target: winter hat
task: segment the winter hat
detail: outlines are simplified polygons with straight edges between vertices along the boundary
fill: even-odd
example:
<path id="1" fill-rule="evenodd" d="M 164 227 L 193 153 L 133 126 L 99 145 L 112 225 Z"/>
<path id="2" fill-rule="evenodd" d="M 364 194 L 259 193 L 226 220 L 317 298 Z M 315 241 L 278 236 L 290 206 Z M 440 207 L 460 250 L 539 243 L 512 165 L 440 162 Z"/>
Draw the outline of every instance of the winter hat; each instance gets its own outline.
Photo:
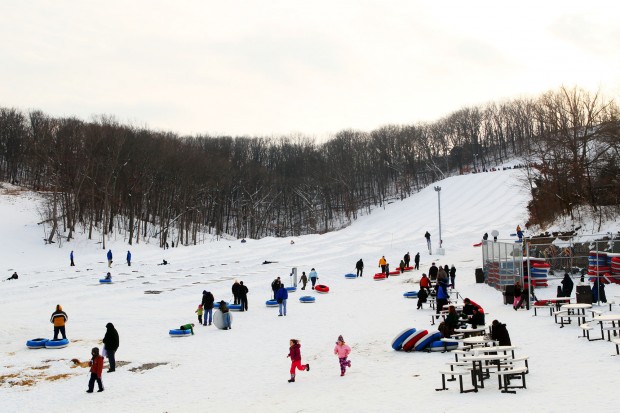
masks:
<path id="1" fill-rule="evenodd" d="M 345 342 L 342 335 L 339 335 L 337 341 L 339 342 L 343 342 L 343 343 Z"/>
<path id="2" fill-rule="evenodd" d="M 114 327 L 112 323 L 107 323 L 106 326 L 106 328 L 114 328 Z"/>
<path id="3" fill-rule="evenodd" d="M 203 294 L 207 294 L 207 291 L 205 290 L 203 290 Z"/>

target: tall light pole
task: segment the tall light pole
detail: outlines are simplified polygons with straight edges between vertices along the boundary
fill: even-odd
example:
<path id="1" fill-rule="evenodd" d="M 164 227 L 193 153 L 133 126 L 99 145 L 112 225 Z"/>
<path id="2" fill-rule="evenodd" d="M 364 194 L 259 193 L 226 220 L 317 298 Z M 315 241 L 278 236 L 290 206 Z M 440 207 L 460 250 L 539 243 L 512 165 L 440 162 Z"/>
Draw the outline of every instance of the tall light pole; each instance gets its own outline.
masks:
<path id="1" fill-rule="evenodd" d="M 435 186 L 434 189 L 437 192 L 438 196 L 438 203 L 439 223 L 439 248 L 440 248 L 439 252 L 441 255 L 442 247 L 441 226 L 441 212 L 440 195 L 441 187 L 439 186 Z"/>

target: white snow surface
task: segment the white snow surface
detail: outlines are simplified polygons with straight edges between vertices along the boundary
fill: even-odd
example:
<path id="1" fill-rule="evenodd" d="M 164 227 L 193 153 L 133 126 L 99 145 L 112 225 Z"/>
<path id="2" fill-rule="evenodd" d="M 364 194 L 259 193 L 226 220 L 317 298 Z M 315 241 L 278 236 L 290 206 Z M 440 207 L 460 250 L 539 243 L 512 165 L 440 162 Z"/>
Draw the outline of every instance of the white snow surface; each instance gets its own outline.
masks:
<path id="1" fill-rule="evenodd" d="M 89 240 L 83 233 L 69 243 L 44 245 L 36 194 L 0 195 L 1 253 L 5 279 L 17 270 L 20 280 L 0 282 L 0 308 L 4 321 L 0 325 L 0 411 L 5 412 L 191 412 L 221 410 L 243 412 L 401 412 L 425 409 L 435 412 L 475 412 L 500 411 L 574 412 L 592 408 L 605 412 L 618 410 L 619 357 L 613 357 L 615 346 L 607 341 L 587 342 L 574 324 L 560 329 L 547 314 L 533 317 L 533 311 L 517 311 L 503 304 L 501 294 L 490 286 L 475 283 L 474 269 L 482 266 L 481 250 L 471 246 L 496 228 L 504 239 L 526 220 L 527 190 L 518 184 L 519 169 L 447 178 L 402 201 L 397 201 L 360 218 L 339 232 L 290 238 L 211 242 L 207 244 L 163 250 L 154 243 L 128 246 L 120 236 L 107 242 L 114 254 L 113 285 L 100 285 L 98 281 L 108 270 L 101 239 Z M 527 389 L 518 390 L 516 395 L 499 393 L 494 377 L 477 393 L 460 394 L 453 381 L 449 391 L 435 392 L 441 385 L 440 373 L 454 357 L 451 353 L 397 352 L 389 346 L 395 335 L 407 327 L 430 329 L 431 309 L 416 310 L 416 300 L 402 298 L 404 292 L 418 289 L 417 281 L 433 262 L 457 266 L 456 289 L 485 307 L 488 322 L 496 318 L 506 324 L 518 354 L 530 356 Z M 236 278 L 249 287 L 249 312 L 233 314 L 233 329 L 226 331 L 198 325 L 195 311 L 206 288 L 219 300 L 232 301 L 231 285 Z M 120 335 L 119 362 L 116 373 L 103 373 L 104 393 L 87 394 L 88 368 L 72 368 L 71 359 L 88 360 L 91 347 L 100 345 L 108 322 L 114 323 Z M 330 286 L 329 294 L 317 294 L 309 288 L 290 293 L 287 317 L 277 317 L 278 309 L 265 307 L 272 280 L 279 275 L 289 286 L 292 266 L 300 272 L 316 268 L 320 283 Z M 67 333 L 72 342 L 67 348 L 55 350 L 28 350 L 26 340 L 53 335 L 49 317 L 59 303 L 68 314 Z M 377 283 L 372 277 L 383 254 L 395 270 L 404 253 L 421 254 L 421 269 Z M 311 364 L 311 372 L 298 372 L 296 383 L 288 383 L 290 362 L 287 356 L 290 337 L 301 340 L 302 362 Z M 441 186 L 442 235 L 446 254 L 429 256 L 423 235 L 427 229 L 438 244 L 437 185 Z M 333 346 L 340 333 L 351 347 L 352 366 L 342 378 Z M 168 330 L 190 322 L 196 323 L 194 337 L 169 338 Z M 363 278 L 344 279 L 361 257 L 366 265 Z M 538 292 L 539 298 L 555 296 L 557 280 Z M 315 304 L 302 304 L 297 300 L 303 295 L 317 296 Z M 148 370 L 129 371 L 149 363 L 165 363 Z M 618 285 L 607 287 L 608 299 L 620 293 Z M 134 256 L 131 268 L 124 263 L 128 248 Z M 69 251 L 74 250 L 76 267 L 69 267 Z M 162 291 L 158 295 L 144 293 L 148 290 Z M 158 265 L 165 258 L 171 265 Z"/>

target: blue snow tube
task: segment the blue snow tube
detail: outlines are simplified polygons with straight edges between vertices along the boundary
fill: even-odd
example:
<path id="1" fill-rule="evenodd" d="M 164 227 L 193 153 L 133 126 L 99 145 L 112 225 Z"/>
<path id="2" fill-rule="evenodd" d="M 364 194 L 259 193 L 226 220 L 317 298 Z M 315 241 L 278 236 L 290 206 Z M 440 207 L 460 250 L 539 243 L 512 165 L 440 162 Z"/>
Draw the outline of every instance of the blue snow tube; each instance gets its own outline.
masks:
<path id="1" fill-rule="evenodd" d="M 214 302 L 213 308 L 215 309 L 219 309 L 220 305 L 220 302 L 218 301 L 216 302 Z M 226 303 L 229 308 L 230 308 L 230 305 L 227 301 Z"/>
<path id="2" fill-rule="evenodd" d="M 45 343 L 50 340 L 44 338 L 34 338 L 36 339 L 29 340 L 27 341 L 26 346 L 30 349 L 36 349 L 45 348 Z"/>
<path id="3" fill-rule="evenodd" d="M 242 308 L 241 304 L 232 304 L 228 306 L 228 307 L 230 311 L 241 311 L 242 309 Z"/>
<path id="4" fill-rule="evenodd" d="M 169 335 L 172 337 L 183 337 L 190 336 L 191 334 L 191 330 L 172 329 L 170 330 L 169 331 Z"/>
<path id="5" fill-rule="evenodd" d="M 102 284 L 110 284 L 112 283 L 112 279 L 101 279 L 98 281 Z"/>
<path id="6" fill-rule="evenodd" d="M 355 274 L 349 273 L 344 275 L 344 277 L 347 279 L 353 279 L 357 278 L 357 275 Z"/>
<path id="7" fill-rule="evenodd" d="M 402 348 L 403 342 L 412 334 L 416 332 L 416 328 L 409 328 L 400 332 L 393 340 L 391 346 L 394 350 L 400 351 Z"/>
<path id="8" fill-rule="evenodd" d="M 69 344 L 69 340 L 65 338 L 66 339 L 48 340 L 45 343 L 45 348 L 50 349 L 57 349 L 67 347 Z"/>
<path id="9" fill-rule="evenodd" d="M 431 343 L 441 339 L 441 334 L 439 331 L 435 331 L 426 335 L 426 336 L 421 338 L 415 346 L 415 351 L 422 351 L 426 349 Z"/>
<path id="10" fill-rule="evenodd" d="M 458 342 L 446 342 L 439 340 L 433 342 L 427 347 L 432 351 L 449 351 L 456 350 L 458 347 Z"/>
<path id="11" fill-rule="evenodd" d="M 302 303 L 314 303 L 315 301 L 315 297 L 311 296 L 303 296 L 298 300 Z"/>
<path id="12" fill-rule="evenodd" d="M 267 307 L 278 307 L 278 305 L 277 300 L 269 299 L 271 300 L 267 300 L 265 304 L 266 304 Z"/>
<path id="13" fill-rule="evenodd" d="M 406 292 L 402 295 L 406 298 L 417 298 L 418 293 L 416 292 L 418 291 L 408 291 L 410 292 Z"/>
<path id="14" fill-rule="evenodd" d="M 286 287 L 286 290 L 289 292 L 296 292 L 296 287 L 294 286 L 290 287 Z"/>

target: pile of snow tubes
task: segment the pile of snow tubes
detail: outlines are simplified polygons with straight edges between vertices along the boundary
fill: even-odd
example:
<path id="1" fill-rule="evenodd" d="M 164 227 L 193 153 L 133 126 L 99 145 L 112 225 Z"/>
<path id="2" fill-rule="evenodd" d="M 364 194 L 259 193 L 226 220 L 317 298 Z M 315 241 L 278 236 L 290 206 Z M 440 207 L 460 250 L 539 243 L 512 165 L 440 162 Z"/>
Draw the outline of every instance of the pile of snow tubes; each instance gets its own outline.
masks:
<path id="1" fill-rule="evenodd" d="M 535 287 L 548 287 L 548 280 L 547 280 L 550 267 L 549 263 L 538 261 L 531 261 L 529 270 L 531 283 Z"/>
<path id="2" fill-rule="evenodd" d="M 309 296 L 303 296 L 299 298 L 299 301 L 302 303 L 314 303 L 315 301 L 315 297 Z"/>
<path id="3" fill-rule="evenodd" d="M 266 304 L 267 307 L 278 307 L 278 304 L 277 300 L 273 299 L 269 299 L 271 300 L 267 300 L 265 304 Z"/>
<path id="4" fill-rule="evenodd" d="M 286 290 L 289 292 L 296 292 L 296 287 L 294 286 L 290 286 L 292 287 L 286 287 Z"/>
<path id="5" fill-rule="evenodd" d="M 608 260 L 611 270 L 611 280 L 612 282 L 620 284 L 620 254 L 614 253 L 608 253 Z"/>
<path id="6" fill-rule="evenodd" d="M 414 328 L 409 328 L 400 332 L 394 339 L 391 345 L 394 350 L 407 352 L 414 351 L 420 352 L 424 351 L 428 352 L 433 351 L 440 351 L 442 352 L 454 350 L 458 348 L 458 342 L 444 341 L 441 340 L 441 334 L 439 331 L 417 330 Z"/>
<path id="7" fill-rule="evenodd" d="M 242 305 L 240 304 L 230 304 L 228 307 L 230 311 L 241 311 L 242 309 Z"/>
<path id="8" fill-rule="evenodd" d="M 408 291 L 410 292 L 406 292 L 402 295 L 406 298 L 417 298 L 418 292 L 416 291 Z"/>
<path id="9" fill-rule="evenodd" d="M 373 280 L 378 281 L 384 280 L 386 279 L 386 275 L 383 273 L 377 273 L 373 276 Z"/>
<path id="10" fill-rule="evenodd" d="M 98 281 L 102 284 L 110 284 L 112 283 L 112 279 L 101 279 Z"/>
<path id="11" fill-rule="evenodd" d="M 38 349 L 45 348 L 45 343 L 50 340 L 44 338 L 34 338 L 36 339 L 29 340 L 26 342 L 26 346 L 30 349 Z"/>
<path id="12" fill-rule="evenodd" d="M 407 328 L 396 335 L 396 336 L 393 340 L 391 346 L 394 350 L 398 351 L 402 349 L 403 342 L 412 334 L 416 332 L 416 328 Z"/>
<path id="13" fill-rule="evenodd" d="M 344 277 L 347 279 L 353 279 L 357 278 L 357 275 L 355 274 L 349 273 L 344 275 Z"/>
<path id="14" fill-rule="evenodd" d="M 616 283 L 620 282 L 616 277 L 612 276 L 613 270 L 616 267 L 616 273 L 620 276 L 620 261 L 617 261 L 615 267 L 613 259 L 618 259 L 619 254 L 611 254 L 606 252 L 596 251 L 589 251 L 588 270 L 588 275 L 590 276 L 589 281 L 594 282 L 598 276 L 602 283 Z"/>
<path id="15" fill-rule="evenodd" d="M 402 350 L 408 352 L 413 351 L 415 346 L 420 339 L 428 334 L 428 330 L 418 330 L 409 336 L 403 341 Z"/>
<path id="16" fill-rule="evenodd" d="M 191 330 L 172 329 L 170 330 L 169 331 L 169 335 L 172 337 L 186 337 L 191 335 Z"/>
<path id="17" fill-rule="evenodd" d="M 439 340 L 431 343 L 428 347 L 429 350 L 433 352 L 438 351 L 444 352 L 445 351 L 450 351 L 458 349 L 458 342 L 446 342 Z"/>
<path id="18" fill-rule="evenodd" d="M 319 284 L 315 286 L 315 291 L 317 291 L 319 293 L 328 293 L 329 291 L 329 287 L 325 285 L 321 284 Z"/>
<path id="19" fill-rule="evenodd" d="M 63 339 L 51 340 L 47 340 L 45 343 L 45 348 L 48 349 L 58 349 L 67 347 L 69 344 L 69 340 L 65 338 Z"/>

